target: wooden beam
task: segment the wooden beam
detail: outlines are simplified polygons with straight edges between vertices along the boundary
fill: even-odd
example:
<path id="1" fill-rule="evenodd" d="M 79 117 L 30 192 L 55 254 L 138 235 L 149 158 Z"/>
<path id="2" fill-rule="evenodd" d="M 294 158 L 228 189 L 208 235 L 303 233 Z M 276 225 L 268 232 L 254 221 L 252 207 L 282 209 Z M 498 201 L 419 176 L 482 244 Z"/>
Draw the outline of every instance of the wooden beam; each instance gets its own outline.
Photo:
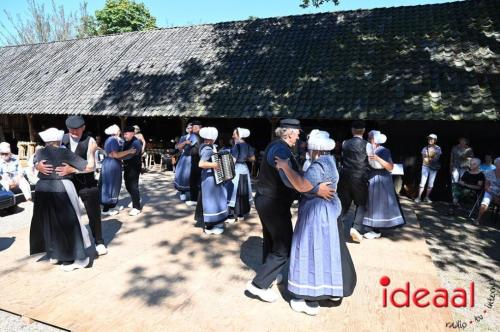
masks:
<path id="1" fill-rule="evenodd" d="M 122 133 L 126 125 L 126 121 L 128 117 L 126 116 L 122 116 L 118 117 L 120 118 L 120 126 Z"/>
<path id="2" fill-rule="evenodd" d="M 271 127 L 271 138 L 270 136 L 271 142 L 274 139 L 275 135 L 275 130 L 277 126 L 279 119 L 274 117 L 270 119 Z"/>
<path id="3" fill-rule="evenodd" d="M 28 127 L 29 133 L 29 141 L 31 142 L 35 142 L 35 135 L 33 127 L 33 115 L 29 114 L 27 114 Z"/>
<path id="4" fill-rule="evenodd" d="M 184 117 L 181 117 L 180 119 L 180 123 L 181 129 L 180 131 L 181 135 L 185 135 L 185 131 L 188 121 L 188 119 Z"/>

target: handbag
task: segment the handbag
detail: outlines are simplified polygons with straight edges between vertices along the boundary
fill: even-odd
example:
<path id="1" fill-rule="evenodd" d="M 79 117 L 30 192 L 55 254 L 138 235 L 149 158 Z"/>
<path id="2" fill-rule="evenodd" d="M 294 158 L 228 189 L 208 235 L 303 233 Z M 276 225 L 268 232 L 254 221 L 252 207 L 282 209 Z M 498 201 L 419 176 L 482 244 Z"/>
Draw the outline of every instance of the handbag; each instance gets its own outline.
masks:
<path id="1" fill-rule="evenodd" d="M 436 171 L 440 169 L 441 168 L 441 164 L 439 160 L 435 160 L 434 157 L 430 162 L 428 166 L 430 169 Z M 426 147 L 427 151 L 427 155 L 429 156 L 429 151 L 428 147 Z"/>

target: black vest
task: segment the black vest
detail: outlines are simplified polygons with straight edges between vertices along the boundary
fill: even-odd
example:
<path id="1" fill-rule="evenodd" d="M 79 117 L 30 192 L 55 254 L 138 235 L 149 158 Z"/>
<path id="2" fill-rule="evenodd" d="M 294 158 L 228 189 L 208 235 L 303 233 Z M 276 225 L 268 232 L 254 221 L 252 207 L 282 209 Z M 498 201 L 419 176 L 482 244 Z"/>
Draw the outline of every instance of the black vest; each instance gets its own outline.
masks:
<path id="1" fill-rule="evenodd" d="M 74 184 L 77 191 L 84 188 L 95 187 L 97 186 L 97 181 L 95 180 L 95 176 L 94 172 L 88 172 L 90 173 L 73 174 L 72 181 Z M 87 161 L 87 156 L 90 139 L 91 137 L 84 133 L 78 143 L 74 153 Z M 64 134 L 62 141 L 62 145 L 71 151 L 71 147 L 70 138 L 69 134 Z"/>
<path id="2" fill-rule="evenodd" d="M 364 140 L 358 137 L 354 137 L 350 139 L 345 141 L 342 146 L 342 174 L 346 175 L 350 175 L 356 177 L 363 177 L 367 175 L 369 168 L 368 160 L 366 151 L 367 141 Z"/>
<path id="3" fill-rule="evenodd" d="M 294 190 L 284 185 L 278 171 L 274 166 L 270 166 L 267 161 L 267 156 L 271 147 L 278 145 L 282 145 L 291 152 L 290 161 L 294 170 L 300 173 L 299 166 L 289 146 L 281 139 L 277 139 L 270 143 L 264 153 L 261 163 L 258 178 L 257 193 L 264 196 L 278 199 L 291 203 L 294 199 L 298 198 L 298 193 Z"/>
<path id="4" fill-rule="evenodd" d="M 140 154 L 136 154 L 131 157 L 132 158 L 124 159 L 123 161 L 124 167 L 130 169 L 130 168 L 134 168 L 138 170 L 141 170 L 142 166 L 142 157 Z M 129 141 L 125 141 L 123 147 L 123 151 L 129 150 L 133 147 L 133 143 L 138 140 L 135 136 Z M 142 144 L 141 147 L 142 149 Z"/>

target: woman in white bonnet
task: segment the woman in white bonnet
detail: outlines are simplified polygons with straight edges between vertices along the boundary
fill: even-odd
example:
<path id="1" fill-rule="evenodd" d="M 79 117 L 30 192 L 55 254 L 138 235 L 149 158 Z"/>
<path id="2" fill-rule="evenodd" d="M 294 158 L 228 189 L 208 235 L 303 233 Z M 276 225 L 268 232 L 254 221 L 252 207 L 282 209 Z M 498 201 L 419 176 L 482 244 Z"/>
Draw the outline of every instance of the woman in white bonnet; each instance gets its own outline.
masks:
<path id="1" fill-rule="evenodd" d="M 319 311 L 319 300 L 330 300 L 337 301 L 352 294 L 356 284 L 356 274 L 350 254 L 346 245 L 343 224 L 339 219 L 341 211 L 341 204 L 337 195 L 329 201 L 312 194 L 312 190 L 303 194 L 299 205 L 297 222 L 294 230 L 290 256 L 290 264 L 288 278 L 288 290 L 292 293 L 293 297 L 290 303 L 293 310 L 315 316 Z M 329 136 L 328 132 L 313 130 L 310 134 L 308 141 L 308 148 L 311 152 L 311 164 L 302 178 L 309 182 L 313 189 L 321 183 L 330 182 L 332 187 L 336 190 L 339 177 L 334 158 L 331 153 L 335 146 L 335 142 Z M 287 161 L 276 158 L 276 167 L 283 170 L 297 190 L 304 188 L 300 181 L 295 181 L 297 175 L 289 165 Z"/>
<path id="2" fill-rule="evenodd" d="M 382 235 L 378 229 L 383 228 L 391 228 L 403 225 L 405 222 L 395 190 L 391 173 L 393 166 L 390 150 L 382 146 L 387 140 L 387 136 L 376 130 L 371 130 L 368 135 L 367 155 L 369 159 L 370 169 L 368 178 L 369 180 L 368 201 L 363 221 L 363 224 L 368 231 L 363 236 L 368 239 L 373 239 L 378 238 Z"/>
<path id="3" fill-rule="evenodd" d="M 35 160 L 40 161 L 44 160 L 55 167 L 55 171 L 47 175 L 40 172 L 38 176 L 39 180 L 36 185 L 33 213 L 30 230 L 30 255 L 45 252 L 52 263 L 63 263 L 63 271 L 69 271 L 86 267 L 89 263 L 88 249 L 91 245 L 87 229 L 81 222 L 81 213 L 77 194 L 74 186 L 70 179 L 72 175 L 59 176 L 60 166 L 67 164 L 81 171 L 85 170 L 87 161 L 65 148 L 60 147 L 64 131 L 53 128 L 38 133 L 45 143 L 45 147 L 36 151 Z"/>
<path id="4" fill-rule="evenodd" d="M 105 140 L 104 149 L 106 156 L 102 163 L 102 169 L 100 181 L 100 189 L 101 203 L 103 207 L 102 215 L 115 216 L 119 211 L 115 208 L 117 204 L 122 182 L 122 163 L 120 159 L 135 153 L 135 150 L 131 149 L 126 151 L 122 151 L 124 141 L 120 136 L 121 132 L 120 128 L 115 124 L 105 129 L 105 134 L 110 136 Z"/>
<path id="5" fill-rule="evenodd" d="M 217 129 L 213 127 L 204 127 L 199 132 L 204 141 L 199 150 L 200 159 L 198 166 L 202 169 L 201 178 L 201 189 L 196 210 L 195 217 L 198 222 L 203 222 L 205 226 L 203 231 L 207 234 L 213 234 L 218 235 L 224 232 L 224 223 L 228 216 L 227 197 L 227 192 L 224 183 L 216 184 L 214 176 L 215 169 L 218 169 L 218 164 L 212 161 L 212 156 L 215 152 L 214 143 L 217 139 L 218 133 Z"/>
<path id="6" fill-rule="evenodd" d="M 232 137 L 234 142 L 231 153 L 235 161 L 235 176 L 228 187 L 228 204 L 230 212 L 228 222 L 232 222 L 244 217 L 249 214 L 252 200 L 253 200 L 250 173 L 246 162 L 255 160 L 254 149 L 244 140 L 250 136 L 250 130 L 237 127 L 239 128 L 234 129 Z"/>

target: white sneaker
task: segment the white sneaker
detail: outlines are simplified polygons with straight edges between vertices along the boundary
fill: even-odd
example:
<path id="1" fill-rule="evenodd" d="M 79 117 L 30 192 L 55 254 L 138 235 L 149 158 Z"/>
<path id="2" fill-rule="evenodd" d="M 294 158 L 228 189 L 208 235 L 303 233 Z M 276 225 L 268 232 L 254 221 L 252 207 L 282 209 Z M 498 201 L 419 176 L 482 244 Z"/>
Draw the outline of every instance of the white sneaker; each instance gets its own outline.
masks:
<path id="1" fill-rule="evenodd" d="M 62 267 L 63 271 L 68 272 L 70 272 L 77 269 L 81 269 L 86 268 L 89 264 L 89 258 L 88 258 L 81 260 L 77 260 L 73 263 L 68 265 L 62 265 Z"/>
<path id="2" fill-rule="evenodd" d="M 187 198 L 185 194 L 180 194 L 180 200 L 185 201 L 186 201 Z"/>
<path id="3" fill-rule="evenodd" d="M 351 228 L 350 231 L 350 235 L 353 241 L 357 242 L 361 242 L 363 238 L 363 237 L 355 228 Z"/>
<path id="4" fill-rule="evenodd" d="M 373 231 L 372 231 L 365 233 L 363 236 L 364 238 L 369 239 L 374 239 L 379 238 L 381 237 L 381 233 L 377 233 Z"/>
<path id="5" fill-rule="evenodd" d="M 197 202 L 193 201 L 187 201 L 184 203 L 188 206 L 196 206 L 197 204 Z"/>
<path id="6" fill-rule="evenodd" d="M 216 226 L 211 229 L 210 230 L 205 228 L 204 231 L 206 234 L 219 235 L 223 233 L 224 231 L 224 227 L 222 226 Z"/>
<path id="7" fill-rule="evenodd" d="M 124 210 L 124 206 L 122 205 L 120 205 L 117 210 L 120 211 Z"/>
<path id="8" fill-rule="evenodd" d="M 425 199 L 424 197 L 424 202 L 427 203 L 432 203 L 432 200 L 427 197 Z"/>
<path id="9" fill-rule="evenodd" d="M 129 213 L 129 216 L 136 216 L 141 213 L 141 211 L 137 209 L 133 208 Z"/>
<path id="10" fill-rule="evenodd" d="M 107 249 L 104 244 L 98 244 L 96 247 L 96 251 L 99 256 L 106 255 L 108 253 Z"/>
<path id="11" fill-rule="evenodd" d="M 105 210 L 104 212 L 103 210 L 102 215 L 109 216 L 113 216 L 119 213 L 118 210 L 114 209 L 111 209 L 105 212 Z"/>
<path id="12" fill-rule="evenodd" d="M 128 204 L 128 208 L 132 208 L 133 206 L 133 202 L 131 202 Z"/>
<path id="13" fill-rule="evenodd" d="M 50 258 L 49 261 L 50 264 L 55 265 L 59 263 L 60 262 L 56 259 Z"/>
<path id="14" fill-rule="evenodd" d="M 291 299 L 290 304 L 291 308 L 295 311 L 298 312 L 303 312 L 309 315 L 314 316 L 318 314 L 319 312 L 319 303 L 315 301 L 309 302 L 304 301 L 306 300 L 300 299 Z"/>
<path id="15" fill-rule="evenodd" d="M 421 203 L 421 199 L 419 198 L 417 198 L 413 201 L 417 204 L 420 204 Z"/>
<path id="16" fill-rule="evenodd" d="M 226 220 L 225 222 L 229 224 L 233 224 L 237 222 L 238 220 L 237 216 L 236 218 L 230 218 L 226 219 Z"/>
<path id="17" fill-rule="evenodd" d="M 74 264 L 64 265 L 62 266 L 62 270 L 66 272 L 70 272 L 78 269 L 82 269 L 86 267 L 78 264 L 72 263 Z"/>
<path id="18" fill-rule="evenodd" d="M 253 295 L 258 297 L 262 300 L 270 303 L 275 302 L 278 298 L 277 294 L 270 288 L 266 289 L 262 289 L 258 288 L 252 284 L 251 280 L 250 282 L 247 283 L 246 287 L 246 291 L 247 291 Z"/>

